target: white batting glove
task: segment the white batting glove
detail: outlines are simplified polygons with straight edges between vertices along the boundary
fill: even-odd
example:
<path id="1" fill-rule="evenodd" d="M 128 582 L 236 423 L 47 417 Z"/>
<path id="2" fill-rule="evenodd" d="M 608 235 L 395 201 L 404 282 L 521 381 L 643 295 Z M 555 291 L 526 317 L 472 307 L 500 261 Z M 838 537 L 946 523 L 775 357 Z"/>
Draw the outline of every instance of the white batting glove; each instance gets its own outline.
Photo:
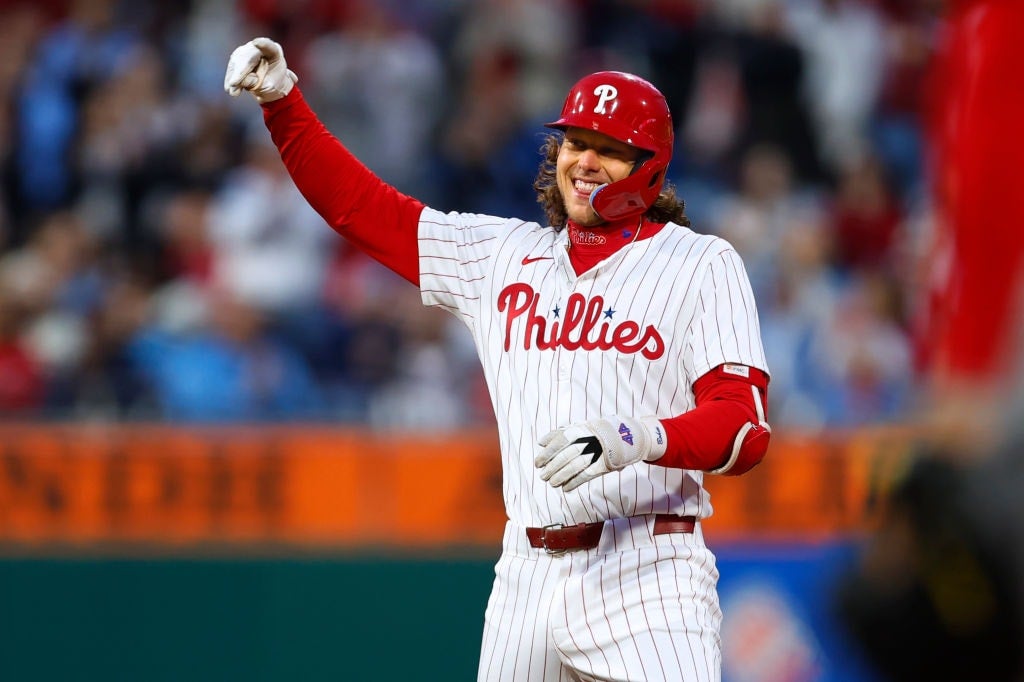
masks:
<path id="1" fill-rule="evenodd" d="M 664 429 L 658 418 L 607 417 L 553 430 L 541 438 L 539 443 L 543 448 L 535 459 L 535 466 L 540 469 L 540 477 L 554 486 L 570 491 L 597 477 L 641 461 L 655 461 L 665 454 L 667 441 Z"/>
<path id="2" fill-rule="evenodd" d="M 229 58 L 224 80 L 224 89 L 231 96 L 237 96 L 244 90 L 249 91 L 261 105 L 283 98 L 290 92 L 298 78 L 287 66 L 281 45 L 268 38 L 260 37 L 236 48 Z"/>

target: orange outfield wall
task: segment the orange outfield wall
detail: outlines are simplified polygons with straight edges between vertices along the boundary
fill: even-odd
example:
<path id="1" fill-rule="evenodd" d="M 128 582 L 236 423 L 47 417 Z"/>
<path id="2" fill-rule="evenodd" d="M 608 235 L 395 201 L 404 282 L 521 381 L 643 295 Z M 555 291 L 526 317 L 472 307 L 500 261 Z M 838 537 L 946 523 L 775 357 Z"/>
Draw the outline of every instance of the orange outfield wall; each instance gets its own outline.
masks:
<path id="1" fill-rule="evenodd" d="M 188 428 L 165 426 L 39 426 L 0 426 L 0 546 L 25 549 L 112 546 L 247 548 L 279 545 L 318 548 L 498 546 L 503 522 L 500 463 L 495 432 L 486 430 L 444 435 L 378 435 L 360 430 L 305 426 L 279 427 Z M 905 460 L 911 438 L 902 431 L 866 431 L 811 439 L 777 434 L 765 463 L 743 477 L 705 477 L 716 514 L 706 523 L 708 535 L 717 539 L 821 539 L 866 528 L 874 509 L 873 501 Z"/>

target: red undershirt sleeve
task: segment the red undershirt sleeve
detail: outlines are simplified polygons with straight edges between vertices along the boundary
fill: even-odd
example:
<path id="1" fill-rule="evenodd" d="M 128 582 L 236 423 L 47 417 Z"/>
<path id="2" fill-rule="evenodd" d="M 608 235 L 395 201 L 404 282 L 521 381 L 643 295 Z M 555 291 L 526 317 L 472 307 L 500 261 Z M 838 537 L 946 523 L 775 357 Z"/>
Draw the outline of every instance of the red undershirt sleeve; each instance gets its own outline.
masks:
<path id="1" fill-rule="evenodd" d="M 345 148 L 343 144 L 329 132 L 305 101 L 297 86 L 285 98 L 263 105 L 264 121 L 286 167 L 297 187 L 309 203 L 333 229 L 376 260 L 414 284 L 419 284 L 418 241 L 418 222 L 424 205 L 414 198 L 403 194 L 380 179 Z"/>
<path id="2" fill-rule="evenodd" d="M 738 432 L 748 421 L 757 424 L 759 420 L 751 388 L 752 384 L 759 389 L 765 414 L 767 414 L 767 393 L 768 375 L 750 367 L 750 378 L 739 377 L 722 372 L 720 367 L 704 375 L 694 385 L 696 408 L 676 417 L 660 420 L 666 431 L 667 442 L 665 455 L 651 463 L 662 466 L 705 471 L 713 470 L 723 465 L 729 458 Z"/>

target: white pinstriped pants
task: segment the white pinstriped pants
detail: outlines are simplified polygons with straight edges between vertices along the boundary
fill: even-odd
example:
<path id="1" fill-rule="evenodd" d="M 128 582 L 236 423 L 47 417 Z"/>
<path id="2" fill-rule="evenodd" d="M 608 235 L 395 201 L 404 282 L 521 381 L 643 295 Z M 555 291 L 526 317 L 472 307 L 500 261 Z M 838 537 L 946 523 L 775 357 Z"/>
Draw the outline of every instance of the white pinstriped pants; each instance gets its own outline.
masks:
<path id="1" fill-rule="evenodd" d="M 529 546 L 523 527 L 507 523 L 502 554 L 496 566 L 496 577 L 486 610 L 478 682 L 658 681 L 719 682 L 721 678 L 720 611 L 716 587 L 718 576 L 714 555 L 705 546 L 699 522 L 693 534 L 652 535 L 652 515 L 607 521 L 598 547 L 552 556 Z"/>

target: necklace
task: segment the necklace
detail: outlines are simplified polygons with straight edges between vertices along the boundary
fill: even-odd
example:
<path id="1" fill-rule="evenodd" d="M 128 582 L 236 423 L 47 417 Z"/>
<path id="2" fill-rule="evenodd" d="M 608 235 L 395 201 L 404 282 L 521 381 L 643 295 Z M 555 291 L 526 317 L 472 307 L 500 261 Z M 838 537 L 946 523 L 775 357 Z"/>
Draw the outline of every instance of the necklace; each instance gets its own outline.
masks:
<path id="1" fill-rule="evenodd" d="M 629 244 L 633 243 L 637 240 L 641 230 L 643 223 L 643 218 L 642 215 L 638 222 L 637 227 L 633 236 L 632 240 L 630 240 Z"/>

